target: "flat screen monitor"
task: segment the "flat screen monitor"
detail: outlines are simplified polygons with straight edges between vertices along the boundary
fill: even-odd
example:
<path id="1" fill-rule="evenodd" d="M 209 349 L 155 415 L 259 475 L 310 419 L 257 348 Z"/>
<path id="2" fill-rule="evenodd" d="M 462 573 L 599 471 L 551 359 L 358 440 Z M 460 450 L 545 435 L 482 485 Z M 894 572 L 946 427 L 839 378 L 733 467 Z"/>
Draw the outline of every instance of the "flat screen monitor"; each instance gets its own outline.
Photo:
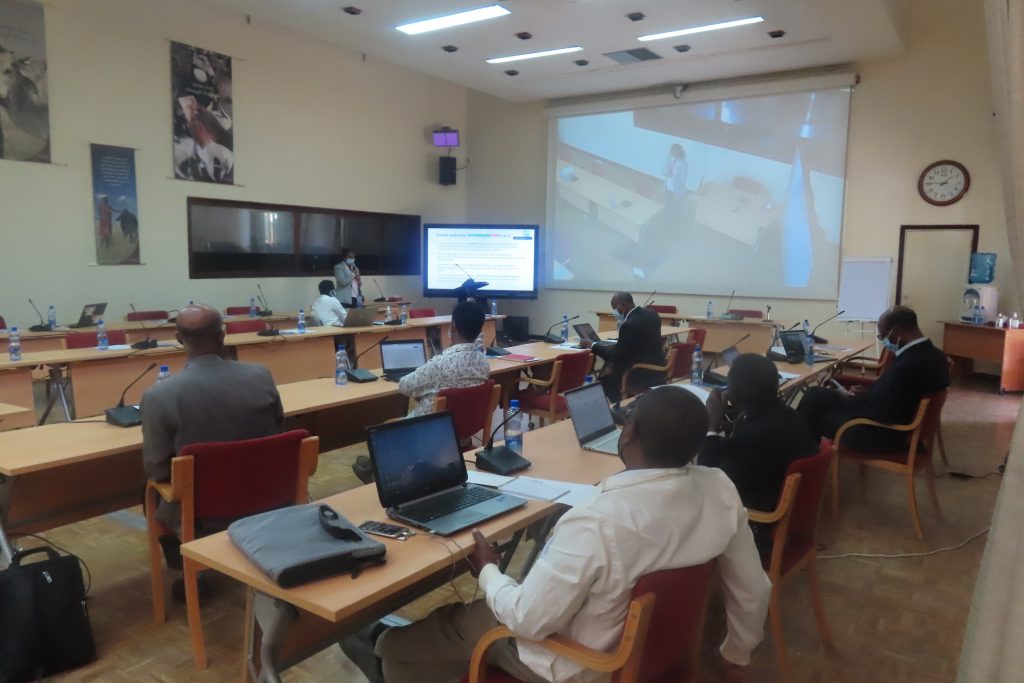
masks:
<path id="1" fill-rule="evenodd" d="M 468 278 L 488 284 L 470 295 L 481 297 L 536 299 L 538 289 L 539 229 L 538 225 L 428 224 L 424 226 L 424 267 L 423 271 L 424 297 L 450 297 Z"/>

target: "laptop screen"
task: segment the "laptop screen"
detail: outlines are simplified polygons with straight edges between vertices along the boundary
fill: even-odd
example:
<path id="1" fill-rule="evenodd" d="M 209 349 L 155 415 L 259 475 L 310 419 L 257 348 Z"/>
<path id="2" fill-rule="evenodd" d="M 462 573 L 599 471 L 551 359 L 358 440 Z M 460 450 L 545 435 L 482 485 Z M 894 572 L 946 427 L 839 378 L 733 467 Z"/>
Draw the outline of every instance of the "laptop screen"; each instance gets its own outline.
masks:
<path id="1" fill-rule="evenodd" d="M 732 346 L 722 351 L 722 359 L 725 364 L 730 367 L 738 356 L 741 354 L 736 347 Z"/>
<path id="2" fill-rule="evenodd" d="M 457 439 L 451 413 L 441 412 L 387 423 L 368 428 L 367 438 L 380 504 L 386 508 L 391 508 L 464 483 L 468 477 Z"/>
<path id="3" fill-rule="evenodd" d="M 587 340 L 595 342 L 599 341 L 600 339 L 596 332 L 590 323 L 579 324 L 573 326 L 581 340 Z"/>
<path id="4" fill-rule="evenodd" d="M 411 340 L 409 341 L 385 341 L 381 343 L 381 354 L 384 371 L 407 370 L 419 368 L 426 362 L 424 341 Z"/>
<path id="5" fill-rule="evenodd" d="M 581 445 L 586 443 L 615 429 L 614 421 L 604 393 L 603 387 L 599 384 L 593 383 L 573 390 L 567 391 L 565 397 L 576 434 Z"/>

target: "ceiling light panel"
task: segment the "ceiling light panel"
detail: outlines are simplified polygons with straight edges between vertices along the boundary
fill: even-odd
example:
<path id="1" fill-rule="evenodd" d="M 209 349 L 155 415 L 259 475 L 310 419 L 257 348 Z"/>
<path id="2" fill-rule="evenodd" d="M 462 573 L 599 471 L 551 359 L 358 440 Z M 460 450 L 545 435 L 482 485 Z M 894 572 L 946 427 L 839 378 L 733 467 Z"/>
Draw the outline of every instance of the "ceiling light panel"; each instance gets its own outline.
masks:
<path id="1" fill-rule="evenodd" d="M 457 13 L 396 26 L 395 29 L 409 35 L 415 35 L 496 18 L 510 14 L 510 11 L 500 5 L 496 4 Z"/>
<path id="2" fill-rule="evenodd" d="M 712 31 L 727 29 L 764 22 L 764 17 L 759 16 L 693 27 L 677 30 L 647 35 L 638 37 L 638 41 L 645 42 L 677 37 Z"/>
<path id="3" fill-rule="evenodd" d="M 578 46 L 567 47 L 537 52 L 514 55 L 487 59 L 486 62 L 490 64 L 499 64 L 558 55 L 582 51 L 583 47 Z"/>

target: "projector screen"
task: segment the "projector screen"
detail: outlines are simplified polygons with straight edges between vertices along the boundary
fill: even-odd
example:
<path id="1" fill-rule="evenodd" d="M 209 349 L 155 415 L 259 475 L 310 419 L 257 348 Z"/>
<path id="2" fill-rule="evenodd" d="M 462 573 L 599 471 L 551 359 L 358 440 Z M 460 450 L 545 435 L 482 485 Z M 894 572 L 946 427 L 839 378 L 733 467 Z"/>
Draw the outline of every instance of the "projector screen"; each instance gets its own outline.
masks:
<path id="1" fill-rule="evenodd" d="M 815 90 L 553 118 L 549 125 L 548 200 L 545 285 L 556 288 L 648 291 L 694 294 L 749 296 L 767 298 L 830 299 L 837 297 L 850 87 L 832 87 Z"/>
<path id="2" fill-rule="evenodd" d="M 477 290 L 482 296 L 506 298 L 537 298 L 538 225 L 447 225 L 429 224 L 424 226 L 424 297 L 451 297 L 453 290 L 461 286 L 468 277 L 488 285 Z"/>

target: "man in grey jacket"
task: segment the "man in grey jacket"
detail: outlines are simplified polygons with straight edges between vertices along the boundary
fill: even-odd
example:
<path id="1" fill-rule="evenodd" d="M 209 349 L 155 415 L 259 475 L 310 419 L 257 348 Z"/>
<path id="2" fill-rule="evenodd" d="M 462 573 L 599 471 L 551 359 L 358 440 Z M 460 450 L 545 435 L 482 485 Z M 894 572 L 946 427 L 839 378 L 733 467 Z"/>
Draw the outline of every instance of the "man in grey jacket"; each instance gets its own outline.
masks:
<path id="1" fill-rule="evenodd" d="M 177 339 L 186 348 L 187 364 L 183 371 L 156 384 L 144 393 L 141 401 L 144 467 L 148 478 L 165 482 L 170 480 L 170 462 L 184 446 L 195 443 L 240 440 L 279 434 L 283 425 L 283 410 L 279 395 L 269 369 L 261 365 L 223 360 L 224 333 L 223 319 L 216 309 L 206 305 L 189 305 L 181 310 L 177 318 Z M 179 506 L 161 503 L 157 516 L 169 530 L 178 533 L 180 524 Z M 170 563 L 172 554 L 168 552 L 168 545 L 176 545 L 176 536 L 160 540 Z"/>

